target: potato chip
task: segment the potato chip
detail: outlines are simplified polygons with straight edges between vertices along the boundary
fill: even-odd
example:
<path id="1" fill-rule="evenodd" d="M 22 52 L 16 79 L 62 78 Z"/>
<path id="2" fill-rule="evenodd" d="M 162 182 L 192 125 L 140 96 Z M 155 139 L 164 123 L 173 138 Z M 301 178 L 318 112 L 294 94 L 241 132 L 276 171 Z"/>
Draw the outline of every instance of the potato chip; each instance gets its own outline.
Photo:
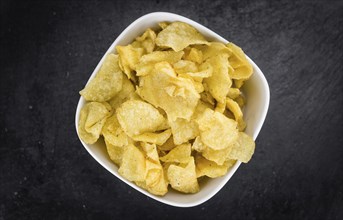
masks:
<path id="1" fill-rule="evenodd" d="M 234 79 L 244 79 L 242 80 L 248 79 L 252 75 L 253 71 L 252 65 L 250 63 L 247 59 L 246 56 L 241 48 L 232 43 L 230 43 L 226 46 L 233 52 L 229 58 L 230 65 L 234 68 L 234 71 L 229 72 L 231 78 Z"/>
<path id="2" fill-rule="evenodd" d="M 112 115 L 112 116 L 107 119 L 102 129 L 102 134 L 107 142 L 108 142 L 112 145 L 116 146 L 117 147 L 122 147 L 126 146 L 130 143 L 132 143 L 132 140 L 126 134 L 122 129 L 117 119 L 117 115 L 115 114 Z"/>
<path id="3" fill-rule="evenodd" d="M 233 100 L 229 98 L 227 98 L 226 101 L 226 106 L 234 115 L 236 122 L 237 120 L 238 125 L 238 129 L 239 131 L 243 131 L 245 129 L 246 125 L 246 124 L 243 118 L 243 114 L 241 109 L 238 104 L 238 103 Z"/>
<path id="4" fill-rule="evenodd" d="M 144 50 L 143 54 L 144 53 L 145 54 L 153 52 L 155 45 L 156 33 L 152 30 L 150 28 L 146 30 L 142 36 L 136 38 L 136 39 L 132 44 L 133 47 L 138 48 L 143 48 Z"/>
<path id="5" fill-rule="evenodd" d="M 108 141 L 105 139 L 106 148 L 109 156 L 112 161 L 116 164 L 120 166 L 122 162 L 122 160 L 123 154 L 126 148 L 126 146 L 123 146 L 119 147 L 112 144 Z"/>
<path id="6" fill-rule="evenodd" d="M 176 147 L 175 143 L 174 145 L 173 137 L 170 137 L 165 143 L 160 146 L 158 146 L 158 149 L 164 152 L 167 151 L 169 151 Z M 165 156 L 164 154 L 163 156 Z"/>
<path id="7" fill-rule="evenodd" d="M 195 157 L 196 171 L 197 177 L 206 176 L 213 178 L 219 177 L 225 175 L 227 172 L 229 167 L 224 164 L 225 165 L 219 165 L 216 163 L 212 161 L 208 160 L 202 156 L 198 153 Z"/>
<path id="8" fill-rule="evenodd" d="M 163 29 L 164 29 L 170 24 L 167 22 L 159 22 L 158 25 Z"/>
<path id="9" fill-rule="evenodd" d="M 231 99 L 234 99 L 238 97 L 241 93 L 239 89 L 237 88 L 230 88 L 227 96 Z"/>
<path id="10" fill-rule="evenodd" d="M 187 143 L 180 145 L 171 150 L 166 156 L 160 158 L 161 161 L 166 162 L 186 163 L 188 163 L 189 160 L 191 155 L 191 144 Z"/>
<path id="11" fill-rule="evenodd" d="M 228 156 L 231 150 L 231 148 L 229 147 L 219 150 L 215 150 L 209 147 L 205 144 L 202 141 L 200 137 L 197 137 L 194 142 L 192 146 L 192 149 L 203 154 L 201 155 L 206 158 L 208 160 L 213 161 L 217 164 L 219 165 L 223 165 L 228 159 Z"/>
<path id="12" fill-rule="evenodd" d="M 195 121 L 198 123 L 199 127 L 201 140 L 207 145 L 214 150 L 218 150 L 226 148 L 238 138 L 237 123 L 233 120 L 226 117 L 222 114 L 214 111 L 210 109 L 206 109 L 202 115 Z"/>
<path id="13" fill-rule="evenodd" d="M 209 63 L 213 68 L 213 73 L 211 77 L 205 78 L 203 82 L 208 86 L 208 90 L 211 95 L 219 102 L 224 103 L 225 101 L 226 95 L 227 95 L 232 84 L 231 80 L 228 73 L 229 69 L 228 68 L 228 63 L 227 56 L 222 54 L 209 58 L 206 62 L 210 62 Z"/>
<path id="14" fill-rule="evenodd" d="M 119 55 L 119 65 L 122 71 L 127 75 L 128 79 L 130 79 L 134 78 L 132 71 L 136 69 L 136 65 L 138 64 L 140 59 L 143 54 L 144 50 L 143 48 L 135 48 L 131 45 L 126 45 L 128 46 L 116 46 L 116 49 Z"/>
<path id="15" fill-rule="evenodd" d="M 143 101 L 135 100 L 129 100 L 122 104 L 117 110 L 117 117 L 120 124 L 123 129 L 128 136 L 132 137 L 138 135 L 148 132 L 155 132 L 160 125 L 166 120 L 159 112 L 157 109 L 150 104 Z"/>
<path id="16" fill-rule="evenodd" d="M 155 144 L 149 144 L 145 142 L 141 142 L 140 145 L 144 152 L 146 153 L 147 159 L 149 159 L 154 162 L 158 164 L 160 163 L 159 160 L 159 158 L 156 146 Z"/>
<path id="17" fill-rule="evenodd" d="M 151 132 L 145 133 L 138 135 L 132 137 L 133 140 L 136 141 L 146 142 L 159 145 L 163 145 L 171 135 L 171 130 L 169 129 L 159 133 L 155 133 Z"/>
<path id="18" fill-rule="evenodd" d="M 198 45 L 194 47 L 201 51 L 202 51 L 203 56 L 203 60 L 205 60 L 211 57 L 214 57 L 220 54 L 222 54 L 226 57 L 229 57 L 232 53 L 232 52 L 225 44 L 218 42 L 210 42 L 210 44 L 208 45 Z"/>
<path id="19" fill-rule="evenodd" d="M 108 54 L 105 59 L 99 71 L 93 79 L 86 85 L 84 89 L 80 91 L 80 95 L 84 97 L 87 101 L 91 101 L 102 102 L 107 101 L 117 94 L 122 88 L 122 82 L 123 74 L 119 67 L 118 62 L 118 55 Z"/>
<path id="20" fill-rule="evenodd" d="M 187 46 L 197 44 L 208 44 L 208 43 L 205 39 L 195 28 L 188 24 L 181 22 L 173 22 L 160 32 L 157 36 L 156 41 L 156 45 L 163 47 L 171 48 L 175 51 L 180 51 L 187 47 Z"/>
<path id="21" fill-rule="evenodd" d="M 246 163 L 250 160 L 254 152 L 255 148 L 255 143 L 253 139 L 248 135 L 243 132 L 239 132 L 239 136 L 236 142 L 232 145 L 231 150 L 228 156 L 228 158 L 241 161 L 241 162 Z"/>
<path id="22" fill-rule="evenodd" d="M 78 133 L 81 140 L 88 144 L 92 144 L 96 142 L 101 134 L 102 128 L 105 123 L 107 118 L 111 115 L 111 106 L 107 103 L 105 102 L 101 103 L 95 102 L 92 102 L 88 103 L 81 109 L 80 114 L 78 126 Z"/>
<path id="23" fill-rule="evenodd" d="M 124 75 L 123 78 L 122 88 L 113 98 L 109 100 L 109 104 L 111 105 L 113 109 L 117 109 L 120 105 L 128 100 L 141 100 L 141 99 L 137 94 L 135 91 L 135 88 L 131 81 L 128 79 L 126 75 Z"/>
<path id="24" fill-rule="evenodd" d="M 200 94 L 201 98 L 201 102 L 202 101 L 209 104 L 213 107 L 214 107 L 215 103 L 215 101 L 212 95 L 207 91 L 206 92 L 206 87 L 204 86 L 205 87 L 205 91 Z"/>
<path id="25" fill-rule="evenodd" d="M 192 156 L 187 165 L 187 166 L 184 167 L 171 164 L 168 168 L 167 174 L 169 183 L 171 184 L 172 188 L 181 192 L 188 193 L 195 193 L 199 191 L 199 187 L 196 174 L 194 159 Z"/>
<path id="26" fill-rule="evenodd" d="M 245 100 L 244 96 L 240 95 L 233 101 L 237 102 L 240 108 L 243 108 L 245 104 Z"/>
<path id="27" fill-rule="evenodd" d="M 200 64 L 203 62 L 203 56 L 202 51 L 195 48 L 190 48 L 189 52 L 184 54 L 186 55 L 184 56 L 185 60 L 193 61 L 194 62 Z"/>
<path id="28" fill-rule="evenodd" d="M 136 67 L 137 76 L 143 76 L 148 74 L 153 70 L 156 63 L 160 62 L 165 61 L 171 64 L 175 63 L 181 60 L 182 55 L 183 57 L 184 52 L 182 51 L 178 52 L 170 51 L 155 51 L 151 53 L 143 56 L 142 56 L 139 63 Z"/>
<path id="29" fill-rule="evenodd" d="M 194 62 L 186 60 L 180 60 L 172 65 L 176 73 L 179 74 L 183 74 L 191 72 L 196 72 L 198 71 L 198 67 L 197 66 Z"/>
<path id="30" fill-rule="evenodd" d="M 122 161 L 120 168 L 118 169 L 118 173 L 125 178 L 130 181 L 144 181 L 145 179 L 146 165 L 145 157 L 143 153 L 135 146 L 133 144 L 129 144 L 123 154 Z"/>
<path id="31" fill-rule="evenodd" d="M 197 124 L 194 120 L 188 121 L 185 119 L 179 118 L 174 121 L 169 121 L 173 135 L 174 141 L 175 144 L 178 145 L 188 141 L 189 140 L 194 138 L 199 135 L 198 125 Z"/>
<path id="32" fill-rule="evenodd" d="M 140 77 L 140 85 L 137 89 L 137 93 L 141 96 L 142 99 L 152 104 L 156 107 L 162 108 L 167 114 L 169 119 L 174 121 L 178 118 L 183 118 L 189 120 L 192 115 L 200 97 L 195 88 L 191 80 L 181 77 L 177 77 L 173 69 L 169 63 L 165 62 L 161 62 L 156 64 L 153 72 L 148 75 Z"/>
<path id="33" fill-rule="evenodd" d="M 226 103 L 220 103 L 218 102 L 216 106 L 215 111 L 223 114 L 226 108 Z"/>

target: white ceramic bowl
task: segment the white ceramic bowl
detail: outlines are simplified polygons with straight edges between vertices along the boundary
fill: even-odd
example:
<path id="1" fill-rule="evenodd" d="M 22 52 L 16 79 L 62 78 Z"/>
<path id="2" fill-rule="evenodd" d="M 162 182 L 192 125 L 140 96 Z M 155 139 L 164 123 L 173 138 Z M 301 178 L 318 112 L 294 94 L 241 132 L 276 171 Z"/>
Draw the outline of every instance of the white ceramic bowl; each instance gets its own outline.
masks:
<path id="1" fill-rule="evenodd" d="M 201 190 L 195 194 L 184 194 L 171 190 L 163 197 L 153 195 L 145 190 L 140 188 L 133 183 L 125 179 L 118 174 L 118 167 L 109 159 L 104 142 L 101 140 L 92 145 L 84 143 L 80 138 L 81 142 L 90 155 L 106 169 L 119 179 L 140 192 L 160 202 L 174 206 L 181 207 L 191 207 L 203 203 L 215 195 L 230 179 L 239 167 L 242 162 L 237 162 L 225 176 L 218 178 L 210 179 L 201 185 Z M 242 88 L 247 100 L 244 116 L 247 126 L 245 132 L 250 135 L 255 139 L 258 135 L 266 116 L 269 105 L 269 101 L 270 97 L 268 84 L 262 72 L 252 60 L 248 58 L 254 69 L 254 73 Z M 161 12 L 155 12 L 140 17 L 127 27 L 117 38 L 109 48 L 96 67 L 88 81 L 95 76 L 103 62 L 105 56 L 109 53 L 115 53 L 115 45 L 126 45 L 132 42 L 136 37 L 140 35 L 148 28 L 157 27 L 159 22 L 166 21 L 170 22 L 177 21 L 181 21 L 190 24 L 205 36 L 209 41 L 217 41 L 227 43 L 228 41 L 222 37 L 200 24 L 182 16 L 171 13 Z M 84 97 L 80 97 L 77 108 L 75 119 L 75 125 L 77 130 L 80 112 L 85 103 Z M 256 147 L 258 151 L 259 146 Z"/>

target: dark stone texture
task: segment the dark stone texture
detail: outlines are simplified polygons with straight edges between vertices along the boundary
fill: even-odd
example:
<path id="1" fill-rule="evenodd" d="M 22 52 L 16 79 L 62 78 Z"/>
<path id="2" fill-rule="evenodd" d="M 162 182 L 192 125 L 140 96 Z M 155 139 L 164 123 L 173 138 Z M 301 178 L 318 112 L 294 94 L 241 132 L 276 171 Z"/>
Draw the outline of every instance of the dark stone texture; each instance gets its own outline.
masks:
<path id="1" fill-rule="evenodd" d="M 180 0 L 164 1 L 33 1 L 1 1 L 1 30 L 0 131 L 1 144 L 0 151 L 0 219 L 132 219 L 144 217 L 148 219 L 263 219 L 343 219 L 343 43 L 343 1 L 337 1 L 197 1 L 192 3 Z M 79 97 L 78 92 L 83 86 L 103 54 L 122 30 L 138 17 L 153 11 L 171 11 L 198 21 L 229 40 L 241 46 L 263 71 L 270 85 L 271 99 L 268 116 L 257 140 L 256 152 L 251 162 L 242 166 L 227 185 L 209 201 L 199 206 L 186 209 L 167 206 L 148 198 L 123 183 L 104 169 L 87 153 L 78 140 L 74 125 L 74 114 Z"/>

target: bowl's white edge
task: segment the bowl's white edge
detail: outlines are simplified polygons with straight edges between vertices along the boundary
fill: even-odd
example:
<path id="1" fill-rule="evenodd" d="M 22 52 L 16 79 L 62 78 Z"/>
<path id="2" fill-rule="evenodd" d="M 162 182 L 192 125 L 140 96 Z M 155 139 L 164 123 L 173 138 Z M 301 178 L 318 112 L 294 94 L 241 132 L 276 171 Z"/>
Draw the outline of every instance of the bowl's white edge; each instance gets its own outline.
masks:
<path id="1" fill-rule="evenodd" d="M 237 170 L 241 163 L 240 161 L 237 161 L 235 165 L 231 168 L 230 172 L 225 177 L 225 181 L 214 190 L 204 198 L 196 202 L 184 203 L 177 203 L 165 200 L 161 197 L 155 196 L 144 190 L 139 187 L 133 183 L 127 180 L 113 172 L 100 160 L 88 149 L 87 144 L 82 141 L 79 136 L 79 140 L 90 155 L 107 170 L 118 178 L 138 191 L 158 201 L 172 206 L 179 207 L 191 207 L 199 205 L 205 202 L 214 196 L 224 186 Z M 142 20 L 150 17 L 159 15 L 168 16 L 175 20 L 179 19 L 187 21 L 190 24 L 194 26 L 200 27 L 215 36 L 219 39 L 224 42 L 228 42 L 228 41 L 211 30 L 204 26 L 194 21 L 182 16 L 175 14 L 167 12 L 155 12 L 144 15 L 133 22 L 119 35 L 106 52 L 94 70 L 92 74 L 87 83 L 93 78 L 98 71 L 104 59 L 109 52 L 113 50 L 119 40 L 134 26 Z M 267 114 L 268 108 L 269 108 L 270 94 L 268 83 L 265 77 L 262 72 L 256 64 L 247 56 L 250 63 L 258 70 L 255 74 L 259 74 L 259 76 L 262 80 L 264 84 L 264 88 L 267 90 L 266 93 L 268 95 L 267 99 L 267 103 L 264 107 L 263 112 L 263 119 L 261 119 L 259 124 L 255 130 L 253 136 L 255 141 L 261 129 Z M 81 103 L 85 101 L 80 97 L 77 107 L 76 111 L 75 122 L 75 127 L 78 135 L 78 127 L 79 114 L 81 109 Z"/>

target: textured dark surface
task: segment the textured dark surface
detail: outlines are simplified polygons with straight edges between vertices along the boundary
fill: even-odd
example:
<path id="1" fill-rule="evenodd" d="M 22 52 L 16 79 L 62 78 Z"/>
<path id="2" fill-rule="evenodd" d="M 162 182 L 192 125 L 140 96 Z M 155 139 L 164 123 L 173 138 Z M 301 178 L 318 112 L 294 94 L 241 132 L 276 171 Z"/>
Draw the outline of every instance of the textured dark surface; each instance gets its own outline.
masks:
<path id="1" fill-rule="evenodd" d="M 163 1 L 138 1 L 76 1 L 27 1 L 23 2 L 1 1 L 1 59 L 0 106 L 1 139 L 0 156 L 0 219 L 129 219 L 133 218 L 162 219 L 192 218 L 205 219 L 343 219 L 343 55 L 343 6 L 342 1 L 269 1 L 199 1 L 187 4 L 183 0 Z M 186 16 L 205 25 L 229 40 L 241 46 L 263 71 L 269 83 L 271 91 L 271 101 L 268 115 L 257 141 L 256 153 L 250 163 L 242 166 L 226 186 L 208 202 L 193 208 L 176 208 L 161 204 L 130 188 L 104 169 L 84 150 L 75 133 L 74 122 L 75 109 L 79 98 L 78 92 L 83 86 L 105 51 L 122 30 L 138 17 L 153 11 L 170 11 Z"/>

